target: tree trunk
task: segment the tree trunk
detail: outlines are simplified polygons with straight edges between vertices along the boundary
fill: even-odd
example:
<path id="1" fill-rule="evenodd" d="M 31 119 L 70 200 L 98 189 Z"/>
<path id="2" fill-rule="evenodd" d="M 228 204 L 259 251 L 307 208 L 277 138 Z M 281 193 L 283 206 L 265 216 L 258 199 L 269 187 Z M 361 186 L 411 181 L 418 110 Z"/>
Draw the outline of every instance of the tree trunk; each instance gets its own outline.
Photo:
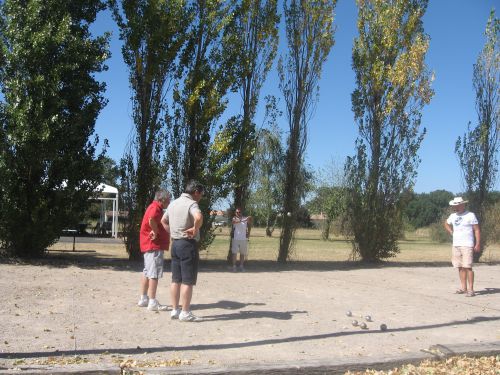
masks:
<path id="1" fill-rule="evenodd" d="M 233 210 L 231 209 L 228 210 L 228 215 L 230 220 L 229 231 L 229 239 L 230 237 L 228 251 L 226 259 L 229 264 L 232 264 L 232 253 L 231 248 L 232 250 L 233 232 L 234 227 L 233 229 L 232 219 L 234 215 Z"/>
<path id="2" fill-rule="evenodd" d="M 126 238 L 125 242 L 128 254 L 129 254 L 129 260 L 137 261 L 142 259 L 142 254 L 140 250 L 140 244 L 139 242 L 141 221 L 139 221 L 139 217 L 140 217 L 138 212 L 133 212 L 129 211 L 129 217 L 128 230 L 125 231 L 127 237 Z"/>
<path id="3" fill-rule="evenodd" d="M 290 146 L 287 155 L 287 166 L 285 183 L 284 206 L 282 231 L 281 231 L 279 252 L 278 257 L 278 262 L 283 263 L 287 261 L 289 257 L 290 249 L 291 244 L 295 230 L 296 223 L 296 219 L 295 215 L 298 207 L 297 177 L 299 172 L 300 165 L 298 152 L 299 132 L 299 125 L 297 120 L 290 138 Z"/>
<path id="4" fill-rule="evenodd" d="M 324 222 L 323 226 L 322 237 L 323 240 L 329 240 L 330 228 L 332 220 L 331 220 L 327 217 Z"/>

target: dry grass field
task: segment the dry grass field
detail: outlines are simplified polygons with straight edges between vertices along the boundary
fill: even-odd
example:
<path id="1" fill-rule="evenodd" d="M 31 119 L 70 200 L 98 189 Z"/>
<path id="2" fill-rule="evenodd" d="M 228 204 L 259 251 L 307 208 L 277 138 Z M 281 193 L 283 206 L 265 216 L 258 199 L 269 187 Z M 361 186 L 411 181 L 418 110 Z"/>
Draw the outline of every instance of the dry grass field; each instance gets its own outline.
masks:
<path id="1" fill-rule="evenodd" d="M 306 261 L 325 262 L 342 262 L 351 260 L 351 243 L 344 238 L 334 238 L 327 241 L 321 240 L 321 231 L 313 229 L 301 229 L 297 231 L 291 260 L 297 262 Z M 407 233 L 404 240 L 400 241 L 400 247 L 401 251 L 396 257 L 386 260 L 387 262 L 408 263 L 423 263 L 430 264 L 450 261 L 451 244 L 433 242 L 425 229 L 414 233 Z M 276 261 L 279 245 L 279 230 L 276 230 L 271 238 L 265 236 L 264 228 L 253 228 L 249 244 L 249 261 Z M 79 254 L 87 252 L 95 252 L 95 257 L 118 258 L 127 258 L 127 254 L 123 244 L 112 244 L 86 241 L 86 237 L 77 237 L 75 248 Z M 201 251 L 201 258 L 207 260 L 226 260 L 229 244 L 229 228 L 216 229 L 216 237 L 209 249 Z M 493 244 L 486 249 L 481 261 L 485 263 L 493 263 L 500 262 L 500 244 Z M 69 242 L 58 242 L 48 250 L 71 252 L 73 244 Z"/>

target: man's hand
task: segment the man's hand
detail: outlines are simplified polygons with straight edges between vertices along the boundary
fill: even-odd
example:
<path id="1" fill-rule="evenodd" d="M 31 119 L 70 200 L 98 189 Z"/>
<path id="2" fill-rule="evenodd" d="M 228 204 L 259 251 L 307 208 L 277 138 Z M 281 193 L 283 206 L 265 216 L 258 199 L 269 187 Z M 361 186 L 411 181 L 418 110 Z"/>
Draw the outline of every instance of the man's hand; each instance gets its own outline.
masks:
<path id="1" fill-rule="evenodd" d="M 149 224 L 151 228 L 151 233 L 150 231 L 149 238 L 152 240 L 154 240 L 158 238 L 158 236 L 159 228 L 157 223 L 152 217 L 150 218 L 149 219 Z"/>
<path id="2" fill-rule="evenodd" d="M 476 244 L 474 247 L 474 251 L 476 252 L 480 252 L 480 244 Z"/>
<path id="3" fill-rule="evenodd" d="M 194 226 L 183 232 L 189 237 L 187 238 L 194 239 L 198 231 L 196 227 Z"/>
<path id="4" fill-rule="evenodd" d="M 193 227 L 190 228 L 183 232 L 189 237 L 187 238 L 192 239 L 196 238 L 197 234 L 203 223 L 203 216 L 201 212 L 202 211 L 198 211 L 193 215 L 194 217 L 194 222 Z"/>

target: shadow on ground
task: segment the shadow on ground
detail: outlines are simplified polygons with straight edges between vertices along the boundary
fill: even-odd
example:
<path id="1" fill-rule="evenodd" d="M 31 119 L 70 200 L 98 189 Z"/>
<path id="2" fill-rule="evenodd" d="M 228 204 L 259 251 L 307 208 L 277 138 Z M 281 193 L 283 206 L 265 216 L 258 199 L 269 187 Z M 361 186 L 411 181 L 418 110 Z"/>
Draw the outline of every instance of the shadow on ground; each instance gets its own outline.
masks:
<path id="1" fill-rule="evenodd" d="M 48 251 L 44 257 L 35 259 L 24 259 L 4 257 L 0 257 L 0 264 L 11 264 L 44 266 L 57 268 L 76 267 L 83 269 L 109 269 L 119 271 L 142 271 L 143 267 L 142 261 L 133 261 L 126 259 L 106 256 L 94 250 L 80 250 L 76 251 L 66 250 Z M 267 260 L 251 260 L 246 263 L 246 272 L 252 273 L 269 272 L 304 271 L 347 271 L 361 269 L 378 269 L 400 267 L 406 268 L 423 267 L 450 267 L 450 261 L 438 261 L 434 262 L 418 261 L 405 262 L 385 261 L 370 263 L 359 261 L 289 261 L 285 264 Z M 214 260 L 200 259 L 200 272 L 229 272 L 231 268 L 228 262 L 224 260 Z M 165 271 L 170 271 L 170 260 L 165 260 Z M 488 263 L 479 263 L 486 266 L 500 264 L 500 262 L 490 262 Z"/>
<path id="2" fill-rule="evenodd" d="M 51 251 L 42 258 L 31 259 L 8 258 L 4 257 L 0 258 L 0 264 L 38 265 L 57 268 L 76 267 L 83 269 L 110 269 L 118 271 L 142 271 L 143 265 L 142 261 L 133 261 L 126 259 L 119 259 L 112 257 L 106 257 L 92 250 L 80 250 L 74 252 L 70 251 Z M 377 269 L 399 267 L 450 267 L 450 262 L 389 262 L 367 263 L 359 261 L 290 261 L 284 264 L 275 261 L 263 260 L 252 260 L 246 263 L 246 272 L 252 273 L 267 272 L 306 271 L 346 271 L 360 269 Z M 208 260 L 200 259 L 200 272 L 213 272 L 230 271 L 231 268 L 228 262 L 223 260 Z M 165 260 L 165 271 L 170 270 L 170 260 Z"/>
<path id="3" fill-rule="evenodd" d="M 354 335 L 384 335 L 398 332 L 424 330 L 430 330 L 447 326 L 470 325 L 483 322 L 500 320 L 500 317 L 488 317 L 478 316 L 470 319 L 458 321 L 453 321 L 428 325 L 389 328 L 384 331 L 378 330 L 369 330 L 338 332 L 331 332 L 312 335 L 284 337 L 282 338 L 268 339 L 220 344 L 203 344 L 187 346 L 171 346 L 149 347 L 123 348 L 109 348 L 74 350 L 69 350 L 46 352 L 22 352 L 0 353 L 0 359 L 34 358 L 75 355 L 84 356 L 84 355 L 119 354 L 128 355 L 148 353 L 162 353 L 172 351 L 196 351 L 213 350 L 230 349 L 279 344 L 284 343 L 316 340 L 320 340 L 328 338 L 349 336 Z M 207 319 L 202 321 L 190 324 L 203 324 L 211 320 Z"/>

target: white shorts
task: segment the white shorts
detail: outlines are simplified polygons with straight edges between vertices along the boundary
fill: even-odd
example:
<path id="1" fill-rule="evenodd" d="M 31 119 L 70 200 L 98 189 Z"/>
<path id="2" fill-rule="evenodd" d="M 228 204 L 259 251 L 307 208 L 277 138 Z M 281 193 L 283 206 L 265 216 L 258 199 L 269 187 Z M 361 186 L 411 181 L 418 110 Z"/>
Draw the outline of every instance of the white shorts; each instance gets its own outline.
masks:
<path id="1" fill-rule="evenodd" d="M 453 267 L 458 268 L 460 267 L 465 268 L 472 268 L 473 258 L 473 247 L 459 246 L 454 246 L 452 249 L 452 261 Z"/>
<path id="2" fill-rule="evenodd" d="M 231 247 L 232 254 L 237 254 L 238 252 L 243 255 L 247 255 L 248 251 L 248 242 L 245 238 L 245 240 L 237 240 L 233 239 L 232 242 L 232 249 Z"/>
<path id="3" fill-rule="evenodd" d="M 144 268 L 143 273 L 147 279 L 157 279 L 161 278 L 163 274 L 164 256 L 164 250 L 153 250 L 144 253 Z"/>

